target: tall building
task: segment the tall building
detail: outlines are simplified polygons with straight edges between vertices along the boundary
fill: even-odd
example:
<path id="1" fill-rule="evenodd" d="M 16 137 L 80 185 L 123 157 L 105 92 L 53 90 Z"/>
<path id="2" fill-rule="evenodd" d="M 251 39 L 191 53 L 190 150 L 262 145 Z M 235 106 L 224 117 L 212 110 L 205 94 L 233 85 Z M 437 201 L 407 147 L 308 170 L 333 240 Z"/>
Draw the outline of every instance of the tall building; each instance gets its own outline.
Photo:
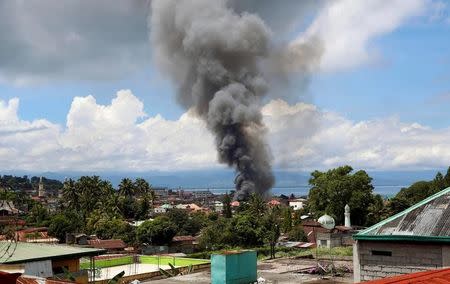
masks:
<path id="1" fill-rule="evenodd" d="M 41 176 L 39 181 L 38 188 L 38 196 L 41 197 L 45 197 L 46 193 L 45 190 L 42 176 Z"/>

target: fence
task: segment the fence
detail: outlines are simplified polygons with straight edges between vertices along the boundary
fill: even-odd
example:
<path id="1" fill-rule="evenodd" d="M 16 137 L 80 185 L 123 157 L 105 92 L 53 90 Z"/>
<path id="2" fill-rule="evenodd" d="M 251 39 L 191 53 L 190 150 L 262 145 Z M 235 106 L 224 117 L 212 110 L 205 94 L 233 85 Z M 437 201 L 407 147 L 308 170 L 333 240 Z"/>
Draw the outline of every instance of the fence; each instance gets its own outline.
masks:
<path id="1" fill-rule="evenodd" d="M 134 263 L 133 256 L 131 255 L 130 256 L 114 257 L 115 258 L 103 259 L 95 260 L 95 267 L 98 268 L 104 268 L 109 267 L 123 265 L 132 264 Z M 81 262 L 80 265 L 80 269 L 89 269 L 90 267 L 90 263 L 88 262 Z"/>
<path id="2" fill-rule="evenodd" d="M 179 257 L 163 255 L 140 256 L 134 255 L 127 255 L 125 256 L 117 256 L 110 258 L 103 258 L 95 260 L 95 268 L 104 268 L 116 266 L 132 264 L 137 263 L 158 265 L 158 270 L 160 266 L 167 266 L 170 264 L 181 267 L 192 265 L 202 264 L 209 263 L 210 260 Z M 89 261 L 82 261 L 80 264 L 80 269 L 89 269 L 90 265 Z"/>

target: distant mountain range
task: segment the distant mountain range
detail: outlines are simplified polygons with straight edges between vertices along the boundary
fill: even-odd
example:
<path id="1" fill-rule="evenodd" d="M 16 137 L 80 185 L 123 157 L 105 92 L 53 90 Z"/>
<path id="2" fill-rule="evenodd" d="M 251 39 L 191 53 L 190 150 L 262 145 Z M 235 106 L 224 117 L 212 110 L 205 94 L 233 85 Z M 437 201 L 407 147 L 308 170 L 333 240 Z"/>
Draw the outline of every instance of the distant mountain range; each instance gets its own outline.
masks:
<path id="1" fill-rule="evenodd" d="M 131 178 L 142 177 L 149 181 L 154 187 L 185 188 L 232 188 L 234 180 L 234 172 L 230 170 L 196 170 L 194 171 L 160 172 L 142 172 L 138 173 L 134 172 L 48 172 L 6 171 L 0 172 L 1 175 L 8 174 L 19 176 L 27 175 L 30 176 L 43 176 L 47 178 L 63 181 L 66 177 L 76 179 L 84 175 L 98 175 L 104 179 L 111 181 L 114 186 L 117 186 L 122 178 L 127 177 Z M 431 180 L 439 170 L 445 175 L 445 170 L 441 169 L 435 170 L 409 171 L 367 171 L 373 179 L 374 186 L 408 186 L 413 183 L 420 180 Z M 275 170 L 276 183 L 275 187 L 303 187 L 308 186 L 308 181 L 310 177 L 310 172 L 293 172 L 291 171 Z"/>

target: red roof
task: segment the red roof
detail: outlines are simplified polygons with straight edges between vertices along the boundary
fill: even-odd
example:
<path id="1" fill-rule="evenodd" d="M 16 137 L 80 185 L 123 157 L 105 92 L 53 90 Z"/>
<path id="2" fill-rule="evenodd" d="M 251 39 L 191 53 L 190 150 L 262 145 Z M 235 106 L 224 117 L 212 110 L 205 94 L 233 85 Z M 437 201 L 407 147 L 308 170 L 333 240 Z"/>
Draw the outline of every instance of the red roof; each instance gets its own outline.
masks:
<path id="1" fill-rule="evenodd" d="M 195 237 L 191 236 L 175 236 L 174 238 L 173 236 L 172 242 L 176 242 L 191 241 L 195 241 L 196 239 Z"/>
<path id="2" fill-rule="evenodd" d="M 413 284 L 415 283 L 420 284 L 425 283 L 434 284 L 432 283 L 441 284 L 450 283 L 450 268 L 446 268 L 448 269 L 433 270 L 402 275 L 371 281 L 364 282 L 364 284 L 389 284 L 393 283 L 398 284 Z"/>
<path id="3" fill-rule="evenodd" d="M 117 239 L 105 240 L 96 239 L 92 240 L 88 240 L 88 244 L 93 247 L 95 248 L 108 249 L 123 249 L 127 246 L 126 245 L 123 240 Z"/>
<path id="4" fill-rule="evenodd" d="M 281 204 L 278 200 L 274 199 L 273 199 L 267 203 L 272 206 L 276 206 Z"/>
<path id="5" fill-rule="evenodd" d="M 233 201 L 233 203 L 232 201 L 230 205 L 233 207 L 238 207 L 240 205 L 239 201 Z"/>

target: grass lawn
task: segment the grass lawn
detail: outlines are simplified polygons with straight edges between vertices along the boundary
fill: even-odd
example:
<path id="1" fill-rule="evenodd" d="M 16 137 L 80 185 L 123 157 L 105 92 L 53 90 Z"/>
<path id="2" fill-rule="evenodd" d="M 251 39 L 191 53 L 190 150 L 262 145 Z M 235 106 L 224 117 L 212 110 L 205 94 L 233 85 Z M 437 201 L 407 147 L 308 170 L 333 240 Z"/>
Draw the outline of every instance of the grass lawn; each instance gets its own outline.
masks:
<path id="1" fill-rule="evenodd" d="M 167 265 L 170 263 L 175 266 L 185 266 L 209 263 L 209 260 L 199 259 L 185 258 L 181 257 L 161 256 L 140 256 L 140 259 L 141 263 L 152 264 L 153 264 L 157 265 L 159 260 L 159 265 Z"/>
<path id="2" fill-rule="evenodd" d="M 209 263 L 209 260 L 197 259 L 179 257 L 163 256 L 140 256 L 140 262 L 146 264 L 163 265 L 167 265 L 170 263 L 175 266 L 185 266 Z M 95 265 L 96 268 L 103 268 L 131 264 L 133 263 L 133 256 L 125 256 L 117 258 L 96 260 Z M 89 269 L 90 265 L 89 261 L 80 262 L 80 269 Z"/>
<path id="3" fill-rule="evenodd" d="M 98 268 L 102 268 L 116 266 L 130 264 L 134 263 L 133 262 L 133 257 L 131 256 L 123 256 L 125 257 L 121 257 L 108 259 L 95 260 L 95 267 Z M 90 265 L 89 261 L 84 261 L 86 262 L 80 262 L 80 269 L 89 269 Z"/>
<path id="4" fill-rule="evenodd" d="M 330 257 L 330 254 L 332 257 L 343 256 L 353 256 L 353 249 L 350 245 L 346 247 L 336 247 L 331 249 L 325 248 L 317 248 L 317 251 L 315 248 L 307 249 L 294 249 L 287 251 L 280 251 L 276 252 L 275 256 L 276 258 L 285 257 L 289 257 L 304 256 L 311 255 L 315 257 L 317 252 L 317 258 L 326 257 Z M 264 255 L 260 255 L 257 259 L 268 259 L 269 257 Z"/>

